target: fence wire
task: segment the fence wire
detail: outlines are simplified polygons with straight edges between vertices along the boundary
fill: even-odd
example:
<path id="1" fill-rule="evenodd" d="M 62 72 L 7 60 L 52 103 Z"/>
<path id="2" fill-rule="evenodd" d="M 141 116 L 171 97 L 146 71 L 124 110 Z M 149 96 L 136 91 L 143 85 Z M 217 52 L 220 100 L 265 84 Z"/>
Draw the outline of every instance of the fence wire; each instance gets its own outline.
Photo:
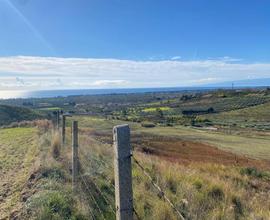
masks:
<path id="1" fill-rule="evenodd" d="M 99 213 L 96 217 L 100 216 L 103 220 L 106 219 L 110 220 L 114 219 L 111 215 L 116 216 L 116 212 L 114 208 L 114 201 L 112 201 L 111 196 L 114 195 L 114 186 L 110 180 L 109 182 L 109 176 L 105 174 L 112 170 L 113 164 L 108 160 L 112 157 L 107 157 L 100 154 L 100 153 L 96 147 L 92 148 L 86 148 L 88 144 L 86 141 L 83 145 L 82 143 L 80 148 L 79 146 L 79 162 L 80 166 L 79 177 L 85 190 L 89 196 L 87 200 L 91 200 L 94 206 Z M 110 190 L 105 192 L 100 188 L 99 183 L 102 178 L 105 183 L 106 188 Z M 101 145 L 97 145 L 98 147 Z"/>
<path id="2" fill-rule="evenodd" d="M 104 213 L 98 202 L 89 187 L 89 180 L 94 187 L 97 193 L 103 200 L 108 206 L 112 213 L 115 215 L 116 211 L 110 200 L 102 191 L 98 185 L 95 181 L 94 177 L 98 176 L 106 180 L 106 181 L 110 186 L 108 187 L 113 195 L 115 191 L 115 187 L 114 182 L 112 182 L 110 178 L 105 174 L 105 169 L 109 170 L 113 170 L 113 164 L 107 161 L 99 155 L 99 156 L 94 155 L 92 151 L 89 153 L 85 152 L 86 149 L 83 150 L 79 148 L 80 152 L 79 153 L 79 162 L 81 166 L 81 169 L 79 173 L 79 178 L 81 181 L 81 188 L 83 185 L 85 190 L 88 196 L 84 195 L 88 203 L 87 205 L 91 219 L 95 220 L 96 218 L 95 214 L 94 214 L 89 202 L 89 197 L 90 197 L 102 219 L 106 220 Z M 164 199 L 175 212 L 181 220 L 185 220 L 184 216 L 181 213 L 161 188 L 154 180 L 144 167 L 136 158 L 133 154 L 132 156 L 133 160 L 136 165 L 140 168 L 144 175 L 148 178 L 150 182 L 153 186 L 159 193 L 158 195 Z M 110 147 L 112 150 L 112 145 L 104 141 L 100 138 L 91 136 L 92 139 L 97 142 L 102 144 L 103 146 Z M 133 211 L 137 219 L 140 220 L 142 219 L 138 213 L 134 205 Z M 91 177 L 92 180 L 86 179 L 85 175 Z M 90 173 L 88 175 L 87 169 Z"/>
<path id="3" fill-rule="evenodd" d="M 87 207 L 88 211 L 90 214 L 92 220 L 96 220 L 92 211 L 92 209 L 88 201 L 87 200 L 89 199 L 87 199 L 85 194 L 84 193 L 80 193 L 80 201 L 81 199 L 82 195 L 85 201 L 86 199 L 87 203 Z M 81 190 L 83 191 L 81 184 L 80 186 Z M 82 202 L 81 200 L 80 202 Z"/>
<path id="4" fill-rule="evenodd" d="M 157 184 L 146 170 L 135 157 L 134 155 L 132 156 L 135 163 L 143 172 L 145 176 L 149 179 L 151 183 L 159 192 L 161 197 L 163 197 L 165 200 L 177 214 L 181 220 L 185 220 L 185 219 L 178 209 L 176 207 L 166 195 L 165 193 L 158 184 Z"/>
<path id="5" fill-rule="evenodd" d="M 80 172 L 79 176 L 82 181 L 82 182 L 84 185 L 86 189 L 92 200 L 97 208 L 97 209 L 101 215 L 104 220 L 106 220 L 106 219 L 99 205 L 94 196 L 91 192 L 91 191 L 88 186 L 87 182 L 84 178 L 82 174 Z"/>
<path id="6" fill-rule="evenodd" d="M 111 210 L 114 214 L 116 213 L 115 210 L 111 204 L 111 203 L 102 191 L 94 181 L 91 183 L 93 183 L 101 196 L 107 204 L 107 206 L 108 204 Z"/>

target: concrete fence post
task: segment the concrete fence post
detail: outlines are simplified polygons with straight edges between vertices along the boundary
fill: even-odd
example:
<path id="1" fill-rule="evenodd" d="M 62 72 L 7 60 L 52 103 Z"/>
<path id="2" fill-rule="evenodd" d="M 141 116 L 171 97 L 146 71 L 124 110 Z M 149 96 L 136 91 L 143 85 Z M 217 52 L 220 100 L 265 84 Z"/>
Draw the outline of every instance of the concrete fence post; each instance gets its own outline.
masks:
<path id="1" fill-rule="evenodd" d="M 78 123 L 77 121 L 73 121 L 72 124 L 72 182 L 73 192 L 75 189 L 77 184 L 78 172 Z"/>
<path id="2" fill-rule="evenodd" d="M 62 145 L 66 144 L 65 143 L 66 128 L 66 116 L 64 115 L 62 115 L 62 133 L 61 131 L 62 137 Z"/>
<path id="3" fill-rule="evenodd" d="M 113 128 L 114 152 L 114 158 L 115 180 L 115 190 L 116 220 L 133 220 L 133 202 L 132 179 L 131 155 L 130 134 L 130 129 L 128 125 L 120 125 Z"/>
<path id="4" fill-rule="evenodd" d="M 56 113 L 56 127 L 57 131 L 59 131 L 60 119 L 60 114 L 59 109 Z"/>

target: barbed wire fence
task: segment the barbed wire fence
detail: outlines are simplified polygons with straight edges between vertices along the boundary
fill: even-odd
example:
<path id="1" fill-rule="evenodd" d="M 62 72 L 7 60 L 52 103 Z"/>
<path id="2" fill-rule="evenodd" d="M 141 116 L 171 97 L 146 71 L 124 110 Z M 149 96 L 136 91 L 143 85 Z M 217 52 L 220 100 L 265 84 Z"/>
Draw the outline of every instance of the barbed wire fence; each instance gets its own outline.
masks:
<path id="1" fill-rule="evenodd" d="M 86 207 L 90 219 L 96 219 L 109 220 L 113 219 L 122 220 L 136 219 L 141 220 L 143 218 L 135 207 L 132 189 L 132 170 L 136 165 L 152 186 L 157 192 L 156 196 L 161 199 L 170 206 L 175 213 L 178 219 L 185 220 L 184 216 L 179 209 L 169 198 L 165 192 L 151 176 L 144 166 L 131 151 L 130 136 L 130 130 L 128 125 L 115 126 L 113 129 L 113 146 L 93 136 L 90 137 L 86 134 L 79 134 L 78 122 L 72 121 L 72 169 L 73 187 L 74 193 L 80 194 L 80 198 Z M 62 115 L 62 125 L 61 130 L 59 125 L 59 118 L 57 118 L 58 127 L 61 131 L 62 137 L 62 143 L 66 144 L 66 124 L 65 115 Z M 101 154 L 105 152 L 107 157 Z M 89 144 L 89 137 L 91 141 Z"/>

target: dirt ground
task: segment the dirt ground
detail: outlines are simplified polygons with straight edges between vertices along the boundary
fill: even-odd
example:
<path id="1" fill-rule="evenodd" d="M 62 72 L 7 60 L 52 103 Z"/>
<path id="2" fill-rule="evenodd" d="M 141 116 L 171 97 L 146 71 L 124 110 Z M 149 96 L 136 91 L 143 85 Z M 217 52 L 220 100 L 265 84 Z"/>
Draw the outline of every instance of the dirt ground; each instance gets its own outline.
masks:
<path id="1" fill-rule="evenodd" d="M 176 162 L 185 164 L 194 162 L 207 163 L 214 163 L 228 165 L 232 165 L 244 167 L 255 167 L 263 169 L 270 169 L 270 160 L 259 160 L 246 157 L 247 156 L 233 154 L 233 153 L 221 150 L 214 146 L 204 143 L 195 142 L 183 140 L 176 138 L 160 136 L 145 134 L 132 135 L 131 139 L 131 143 L 134 149 L 144 153 L 159 156 L 165 159 Z M 111 144 L 112 142 L 111 134 L 95 132 L 91 131 L 90 134 L 94 136 L 97 140 Z"/>

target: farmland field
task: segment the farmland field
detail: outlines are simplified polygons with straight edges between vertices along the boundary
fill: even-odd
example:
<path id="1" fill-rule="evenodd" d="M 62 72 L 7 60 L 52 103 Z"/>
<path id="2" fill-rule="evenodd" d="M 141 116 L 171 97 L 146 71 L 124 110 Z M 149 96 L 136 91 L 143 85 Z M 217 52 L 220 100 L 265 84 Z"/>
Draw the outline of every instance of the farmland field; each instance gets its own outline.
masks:
<path id="1" fill-rule="evenodd" d="M 4 219 L 8 216 L 16 216 L 17 212 L 22 208 L 23 204 L 21 200 L 22 195 L 22 191 L 27 188 L 26 184 L 31 173 L 39 163 L 39 154 L 37 130 L 33 128 L 15 128 L 13 129 L 6 129 L 0 130 L 0 176 L 1 180 L 0 203 L 0 219 Z"/>
<path id="2" fill-rule="evenodd" d="M 175 138 L 181 141 L 185 141 L 189 142 L 207 144 L 216 147 L 221 150 L 234 153 L 256 159 L 262 159 L 269 160 L 270 156 L 270 147 L 269 149 L 270 137 L 268 136 L 255 135 L 246 136 L 248 135 L 225 134 L 220 132 L 204 130 L 200 130 L 195 128 L 189 128 L 181 126 L 171 127 L 142 128 L 140 124 L 132 122 L 134 123 L 129 123 L 134 134 L 134 135 L 149 136 L 165 137 L 170 138 Z M 104 135 L 104 134 L 111 135 L 111 129 L 114 125 L 126 123 L 126 122 L 114 120 L 108 120 L 100 118 L 86 117 L 78 117 L 73 119 L 77 120 L 85 127 L 95 128 L 96 131 Z"/>
<path id="3" fill-rule="evenodd" d="M 33 112 L 39 112 L 44 119 L 33 121 L 16 121 L 10 126 L 0 129 L 0 175 L 1 179 L 0 204 L 0 219 L 71 219 L 82 220 L 91 218 L 96 219 L 115 219 L 114 196 L 114 186 L 112 138 L 112 129 L 114 125 L 129 124 L 131 131 L 131 143 L 133 150 L 133 156 L 145 169 L 183 216 L 187 219 L 205 220 L 212 219 L 270 219 L 270 134 L 267 127 L 270 122 L 268 115 L 269 104 L 268 95 L 260 91 L 235 93 L 230 92 L 214 92 L 207 94 L 185 95 L 175 93 L 131 96 L 131 100 L 128 104 L 126 95 L 105 96 L 92 103 L 85 101 L 84 105 L 72 103 L 66 108 L 68 101 L 64 100 L 57 104 L 61 98 L 40 101 L 56 106 L 42 112 L 39 107 L 31 106 Z M 177 214 L 151 184 L 133 158 L 132 169 L 134 204 L 138 219 L 163 220 L 178 219 Z M 71 163 L 72 159 L 71 140 L 71 125 L 74 120 L 79 123 L 79 182 L 76 196 L 72 192 Z M 66 113 L 66 144 L 61 146 L 59 131 L 51 125 L 55 122 L 55 111 L 59 109 Z M 76 117 L 75 113 L 84 113 Z M 106 100 L 103 104 L 99 102 L 103 99 Z M 106 98 L 112 101 L 109 105 Z M 95 100 L 92 96 L 88 100 Z M 238 96 L 244 97 L 241 101 Z"/>

